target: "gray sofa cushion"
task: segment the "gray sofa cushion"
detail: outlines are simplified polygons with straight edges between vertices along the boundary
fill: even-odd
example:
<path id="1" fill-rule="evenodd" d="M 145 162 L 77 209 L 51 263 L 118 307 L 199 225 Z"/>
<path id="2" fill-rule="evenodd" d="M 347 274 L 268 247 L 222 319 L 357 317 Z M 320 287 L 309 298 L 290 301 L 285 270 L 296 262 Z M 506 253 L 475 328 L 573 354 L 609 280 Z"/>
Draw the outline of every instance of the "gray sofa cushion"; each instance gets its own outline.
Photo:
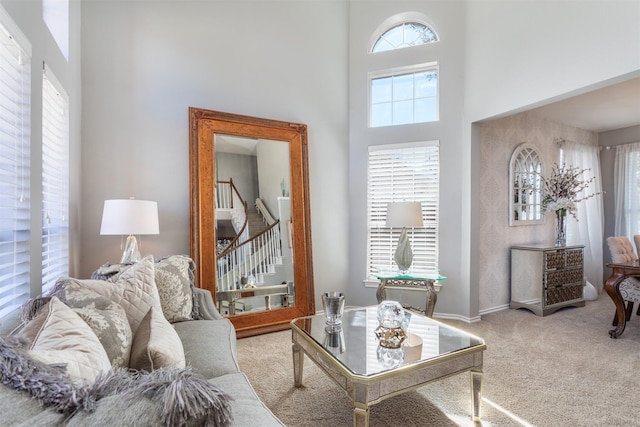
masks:
<path id="1" fill-rule="evenodd" d="M 231 404 L 231 408 L 233 415 L 233 426 L 270 427 L 280 427 L 284 426 L 262 402 L 258 397 L 244 374 L 240 372 L 226 375 L 208 380 L 233 397 Z"/>
<path id="2" fill-rule="evenodd" d="M 2 417 L 0 424 L 4 426 L 10 426 L 23 425 L 31 427 L 40 426 L 51 426 L 60 425 L 67 415 L 58 413 L 50 409 L 43 408 L 39 401 L 30 398 L 26 393 L 18 391 L 0 383 L 0 413 Z"/>
<path id="3" fill-rule="evenodd" d="M 193 372 L 207 378 L 211 378 L 240 371 L 236 356 L 236 335 L 234 327 L 228 319 L 220 320 L 197 320 L 174 323 L 174 327 L 183 344 L 186 362 Z"/>

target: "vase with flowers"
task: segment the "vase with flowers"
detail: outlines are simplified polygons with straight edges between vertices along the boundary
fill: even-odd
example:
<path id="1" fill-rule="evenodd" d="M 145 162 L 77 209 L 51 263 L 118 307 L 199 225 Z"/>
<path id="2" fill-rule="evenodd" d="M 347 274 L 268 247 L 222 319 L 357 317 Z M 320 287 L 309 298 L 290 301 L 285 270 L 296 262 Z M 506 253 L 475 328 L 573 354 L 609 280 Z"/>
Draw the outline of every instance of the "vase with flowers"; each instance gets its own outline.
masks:
<path id="1" fill-rule="evenodd" d="M 584 173 L 590 169 L 582 169 L 572 166 L 566 167 L 565 165 L 559 166 L 554 163 L 550 177 L 543 177 L 543 186 L 544 196 L 542 204 L 542 208 L 545 213 L 554 212 L 556 219 L 556 235 L 555 246 L 566 246 L 566 234 L 567 214 L 572 215 L 577 220 L 576 211 L 577 203 L 595 196 L 601 194 L 602 192 L 588 194 L 586 190 L 595 179 L 595 176 L 587 179 L 583 178 Z"/>

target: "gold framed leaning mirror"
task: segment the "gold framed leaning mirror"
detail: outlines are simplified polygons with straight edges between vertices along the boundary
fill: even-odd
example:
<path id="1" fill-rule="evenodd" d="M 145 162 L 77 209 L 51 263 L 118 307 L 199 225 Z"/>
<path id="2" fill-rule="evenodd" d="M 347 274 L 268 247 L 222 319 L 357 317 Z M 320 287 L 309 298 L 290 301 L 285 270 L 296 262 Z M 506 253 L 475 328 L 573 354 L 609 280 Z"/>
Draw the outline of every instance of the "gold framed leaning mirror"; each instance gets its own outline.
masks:
<path id="1" fill-rule="evenodd" d="M 189 107 L 190 183 L 190 252 L 197 266 L 196 277 L 197 286 L 211 291 L 219 311 L 230 318 L 239 337 L 287 329 L 293 318 L 315 313 L 311 244 L 306 125 Z"/>

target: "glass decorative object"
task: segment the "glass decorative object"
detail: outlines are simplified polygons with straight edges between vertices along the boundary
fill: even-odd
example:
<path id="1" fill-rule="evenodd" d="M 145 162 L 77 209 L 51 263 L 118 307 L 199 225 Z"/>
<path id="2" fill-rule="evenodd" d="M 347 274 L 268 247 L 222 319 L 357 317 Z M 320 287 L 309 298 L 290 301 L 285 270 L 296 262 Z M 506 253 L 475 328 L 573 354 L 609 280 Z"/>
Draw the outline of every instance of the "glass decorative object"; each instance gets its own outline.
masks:
<path id="1" fill-rule="evenodd" d="M 379 325 L 375 332 L 376 337 L 379 339 L 379 343 L 381 347 L 396 349 L 399 348 L 406 337 L 406 333 L 401 326 L 405 316 L 403 307 L 399 302 L 386 300 L 378 304 L 377 317 Z"/>
<path id="2" fill-rule="evenodd" d="M 326 292 L 322 294 L 322 302 L 327 324 L 335 328 L 340 327 L 342 323 L 342 317 L 344 310 L 345 298 L 343 293 L 339 292 Z"/>
<path id="3" fill-rule="evenodd" d="M 377 359 L 380 364 L 384 367 L 390 369 L 394 368 L 402 364 L 404 360 L 404 350 L 402 347 L 396 348 L 387 348 L 380 345 L 377 349 Z"/>
<path id="4" fill-rule="evenodd" d="M 555 247 L 562 247 L 566 246 L 566 209 L 560 209 L 555 211 L 556 215 L 556 234 Z"/>

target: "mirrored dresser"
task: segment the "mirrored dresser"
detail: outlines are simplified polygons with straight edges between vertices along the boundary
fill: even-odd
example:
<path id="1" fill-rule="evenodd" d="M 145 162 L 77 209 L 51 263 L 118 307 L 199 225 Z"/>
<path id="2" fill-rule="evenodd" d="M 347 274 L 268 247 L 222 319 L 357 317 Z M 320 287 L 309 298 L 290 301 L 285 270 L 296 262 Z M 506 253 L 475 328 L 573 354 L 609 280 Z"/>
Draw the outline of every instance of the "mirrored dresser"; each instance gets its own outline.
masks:
<path id="1" fill-rule="evenodd" d="M 540 316 L 548 315 L 563 307 L 571 306 L 580 307 L 586 305 L 583 296 L 584 277 L 583 268 L 583 245 L 558 247 L 550 246 L 515 246 L 511 248 L 511 297 L 510 308 L 525 308 Z"/>

